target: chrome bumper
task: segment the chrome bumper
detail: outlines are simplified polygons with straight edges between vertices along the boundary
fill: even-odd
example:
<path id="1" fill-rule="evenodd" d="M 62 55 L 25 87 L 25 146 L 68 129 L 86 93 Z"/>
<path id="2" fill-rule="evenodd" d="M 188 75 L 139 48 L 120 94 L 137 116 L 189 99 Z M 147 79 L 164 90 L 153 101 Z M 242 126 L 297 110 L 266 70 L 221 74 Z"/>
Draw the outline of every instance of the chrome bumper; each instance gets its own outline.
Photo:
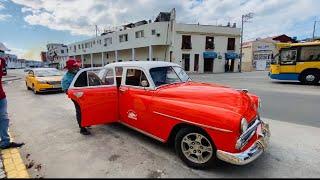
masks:
<path id="1" fill-rule="evenodd" d="M 253 145 L 243 152 L 239 153 L 231 153 L 220 150 L 217 150 L 217 157 L 221 160 L 232 164 L 239 165 L 244 165 L 249 163 L 253 161 L 259 157 L 267 148 L 269 143 L 270 132 L 269 129 L 269 125 L 265 123 L 261 123 L 259 130 L 258 129 L 257 134 L 259 137 L 258 139 Z"/>

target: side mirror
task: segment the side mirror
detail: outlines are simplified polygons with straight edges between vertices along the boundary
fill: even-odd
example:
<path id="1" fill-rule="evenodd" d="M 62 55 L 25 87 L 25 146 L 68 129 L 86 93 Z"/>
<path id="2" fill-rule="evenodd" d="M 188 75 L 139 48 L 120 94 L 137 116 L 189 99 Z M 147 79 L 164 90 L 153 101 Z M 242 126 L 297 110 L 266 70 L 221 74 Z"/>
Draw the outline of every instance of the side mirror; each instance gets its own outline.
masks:
<path id="1" fill-rule="evenodd" d="M 147 80 L 142 80 L 141 83 L 142 87 L 148 87 L 149 85 Z"/>

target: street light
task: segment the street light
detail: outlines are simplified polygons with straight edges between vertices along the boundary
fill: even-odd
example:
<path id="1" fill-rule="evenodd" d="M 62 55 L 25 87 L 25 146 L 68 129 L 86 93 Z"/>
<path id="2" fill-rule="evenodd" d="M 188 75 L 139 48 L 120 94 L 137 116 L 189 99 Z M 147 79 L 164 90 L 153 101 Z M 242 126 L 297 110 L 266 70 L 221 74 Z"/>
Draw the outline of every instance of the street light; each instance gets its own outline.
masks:
<path id="1" fill-rule="evenodd" d="M 242 54 L 243 38 L 243 26 L 245 22 L 249 22 L 248 20 L 252 18 L 253 18 L 253 13 L 250 13 L 242 15 L 241 30 L 241 40 L 240 55 L 240 65 L 239 72 L 242 72 Z"/>
<path id="2" fill-rule="evenodd" d="M 315 39 L 315 35 L 316 25 L 317 22 L 320 22 L 320 21 L 316 21 L 318 20 L 314 21 L 313 35 L 312 40 L 314 40 Z"/>

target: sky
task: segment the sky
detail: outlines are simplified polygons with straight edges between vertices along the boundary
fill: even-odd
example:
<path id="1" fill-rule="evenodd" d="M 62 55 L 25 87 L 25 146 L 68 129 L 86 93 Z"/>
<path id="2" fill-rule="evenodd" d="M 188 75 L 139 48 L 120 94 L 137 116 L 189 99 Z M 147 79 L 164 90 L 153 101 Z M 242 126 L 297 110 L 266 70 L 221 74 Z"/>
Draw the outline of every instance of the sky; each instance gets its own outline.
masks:
<path id="1" fill-rule="evenodd" d="M 320 0 L 208 0 L 0 0 L 0 42 L 4 43 L 11 50 L 10 53 L 18 55 L 18 58 L 40 60 L 40 52 L 46 50 L 46 43 L 61 43 L 68 44 L 95 36 L 95 25 L 98 25 L 98 32 L 130 22 L 135 22 L 141 20 L 154 20 L 159 12 L 169 12 L 172 8 L 176 8 L 177 22 L 184 23 L 195 23 L 217 25 L 225 25 L 229 22 L 236 23 L 239 28 L 242 14 L 253 13 L 253 18 L 248 22 L 244 24 L 244 41 L 255 40 L 253 39 L 283 34 L 300 39 L 308 38 L 312 37 L 314 21 L 318 21 L 315 32 L 316 36 L 320 36 Z"/>

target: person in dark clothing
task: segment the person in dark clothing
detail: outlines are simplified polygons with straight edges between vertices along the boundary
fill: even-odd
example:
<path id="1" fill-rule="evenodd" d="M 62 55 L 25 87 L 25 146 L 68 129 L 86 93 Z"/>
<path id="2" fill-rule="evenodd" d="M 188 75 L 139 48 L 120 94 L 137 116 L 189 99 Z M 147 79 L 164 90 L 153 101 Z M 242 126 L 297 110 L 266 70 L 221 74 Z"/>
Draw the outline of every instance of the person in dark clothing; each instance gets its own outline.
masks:
<path id="1" fill-rule="evenodd" d="M 67 92 L 75 76 L 79 70 L 80 69 L 80 65 L 75 59 L 71 59 L 71 58 L 67 60 L 65 69 L 66 68 L 68 70 L 63 77 L 61 83 L 63 91 Z M 76 111 L 76 116 L 78 124 L 80 129 L 80 133 L 84 135 L 88 135 L 92 134 L 88 131 L 86 127 L 82 127 L 81 124 L 81 110 L 79 105 L 75 102 L 74 103 Z M 86 80 L 86 77 L 81 78 L 81 74 L 77 81 L 79 80 Z M 76 83 L 77 84 L 79 82 L 76 82 Z"/>
<path id="2" fill-rule="evenodd" d="M 0 57 L 0 101 L 0 139 L 1 137 L 0 148 L 3 149 L 14 148 L 23 146 L 25 144 L 23 143 L 10 142 L 10 137 L 8 133 L 9 124 L 9 120 L 7 110 L 7 101 L 5 93 L 2 86 L 2 76 L 6 76 L 6 64 L 5 59 L 4 59 Z"/>

